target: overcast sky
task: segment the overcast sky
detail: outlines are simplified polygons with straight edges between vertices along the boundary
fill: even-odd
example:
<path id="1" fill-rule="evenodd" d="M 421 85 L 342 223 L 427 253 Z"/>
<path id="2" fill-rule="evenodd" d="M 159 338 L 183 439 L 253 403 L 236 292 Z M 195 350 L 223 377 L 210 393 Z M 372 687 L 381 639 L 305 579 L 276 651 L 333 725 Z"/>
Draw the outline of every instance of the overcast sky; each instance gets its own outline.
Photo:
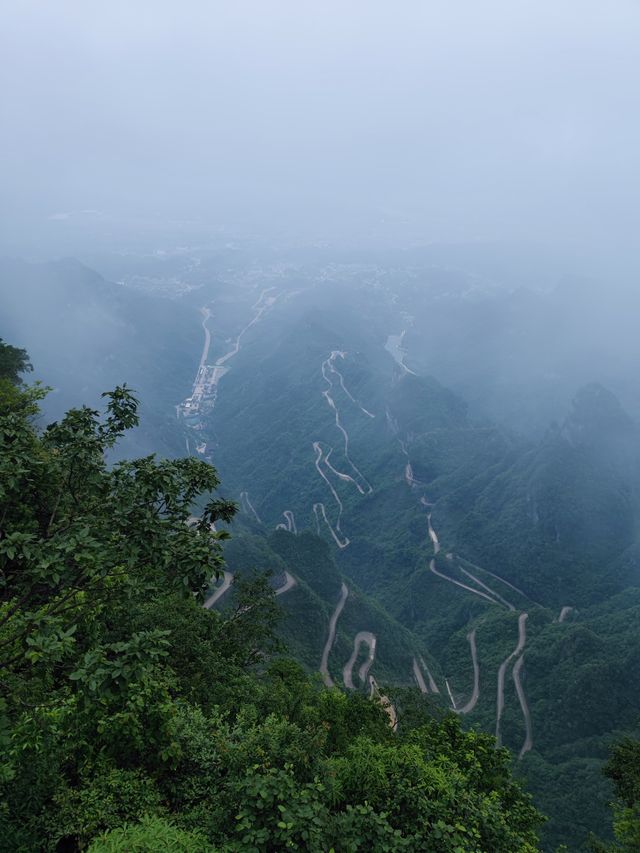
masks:
<path id="1" fill-rule="evenodd" d="M 477 0 L 253 0 L 124 0 L 20 0 L 3 4 L 0 23 L 1 110 L 0 167 L 2 222 L 7 234 L 50 235 L 74 221 L 91 220 L 95 228 L 151 219 L 202 222 L 211 227 L 249 225 L 255 232 L 277 230 L 320 237 L 337 227 L 357 237 L 373 224 L 415 241 L 496 239 L 625 240 L 635 237 L 640 211 L 640 3 L 636 0 L 536 0 L 532 2 Z"/>

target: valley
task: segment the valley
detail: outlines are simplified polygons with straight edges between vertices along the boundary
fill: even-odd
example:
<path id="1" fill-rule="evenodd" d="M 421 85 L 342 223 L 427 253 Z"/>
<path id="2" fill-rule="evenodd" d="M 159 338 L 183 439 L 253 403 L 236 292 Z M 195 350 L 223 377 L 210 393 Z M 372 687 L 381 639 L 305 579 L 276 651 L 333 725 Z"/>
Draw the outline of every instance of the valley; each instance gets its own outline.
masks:
<path id="1" fill-rule="evenodd" d="M 483 311 L 497 299 L 494 289 L 468 303 L 463 276 L 380 265 L 265 265 L 208 273 L 205 259 L 184 269 L 200 283 L 171 300 L 163 297 L 162 316 L 190 317 L 189 349 L 179 344 L 182 388 L 163 408 L 163 443 L 211 462 L 218 470 L 225 492 L 240 506 L 225 547 L 228 568 L 205 598 L 205 607 L 225 610 L 234 595 L 234 577 L 271 570 L 274 590 L 283 612 L 282 636 L 292 654 L 325 684 L 375 697 L 386 709 L 393 727 L 402 723 L 402 690 L 412 686 L 440 712 L 453 712 L 468 726 L 489 732 L 512 753 L 518 773 L 549 818 L 547 847 L 596 830 L 606 812 L 609 793 L 599 771 L 612 731 L 634 731 L 633 697 L 640 697 L 636 676 L 638 612 L 633 590 L 638 574 L 634 527 L 637 509 L 632 459 L 638 431 L 611 396 L 586 386 L 569 406 L 566 420 L 539 438 L 521 434 L 442 384 L 444 340 L 435 354 L 414 332 L 420 327 L 439 337 L 435 314 Z M 582 773 L 589 783 L 571 790 L 570 803 L 550 796 L 568 773 Z M 579 808 L 578 826 L 567 827 L 563 814 Z M 565 496 L 561 483 L 573 484 Z"/>

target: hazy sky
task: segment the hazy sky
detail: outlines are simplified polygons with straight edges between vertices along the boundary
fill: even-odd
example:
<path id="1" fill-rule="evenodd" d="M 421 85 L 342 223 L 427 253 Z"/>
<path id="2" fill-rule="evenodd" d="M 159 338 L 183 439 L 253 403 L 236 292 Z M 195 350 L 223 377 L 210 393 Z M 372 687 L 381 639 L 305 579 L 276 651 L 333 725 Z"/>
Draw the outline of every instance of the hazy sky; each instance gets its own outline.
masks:
<path id="1" fill-rule="evenodd" d="M 336 227 L 357 235 L 374 226 L 424 240 L 522 238 L 588 241 L 635 237 L 640 211 L 640 7 L 638 0 L 536 0 L 532 2 L 476 0 L 338 0 L 228 0 L 124 0 L 14 0 L 0 11 L 1 122 L 0 163 L 2 222 L 6 235 L 52 235 L 82 220 L 98 230 L 140 220 L 194 220 L 216 227 L 248 223 L 252 229 L 291 231 L 321 236 Z"/>

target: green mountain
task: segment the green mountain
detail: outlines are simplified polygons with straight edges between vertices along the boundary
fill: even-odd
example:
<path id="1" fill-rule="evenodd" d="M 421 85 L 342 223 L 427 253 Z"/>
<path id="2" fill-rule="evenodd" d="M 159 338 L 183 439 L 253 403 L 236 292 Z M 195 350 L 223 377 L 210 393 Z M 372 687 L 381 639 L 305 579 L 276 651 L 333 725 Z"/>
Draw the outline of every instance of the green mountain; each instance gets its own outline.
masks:
<path id="1" fill-rule="evenodd" d="M 563 286 L 543 290 L 492 282 L 476 272 L 437 268 L 413 256 L 330 262 L 318 252 L 286 259 L 227 250 L 176 264 L 145 261 L 144 293 L 140 287 L 143 266 L 119 287 L 85 276 L 79 298 L 103 304 L 129 324 L 114 337 L 118 371 L 143 394 L 149 388 L 153 414 L 144 436 L 151 449 L 191 454 L 216 465 L 227 496 L 240 506 L 223 549 L 233 583 L 216 582 L 207 593 L 213 611 L 232 613 L 237 589 L 255 574 L 266 574 L 285 615 L 277 632 L 307 672 L 366 697 L 377 688 L 401 709 L 407 686 L 426 696 L 431 708 L 453 711 L 466 729 L 495 735 L 512 752 L 514 769 L 547 817 L 541 849 L 580 849 L 589 834 L 610 835 L 612 784 L 601 772 L 611 745 L 624 734 L 637 732 L 640 697 L 638 501 L 640 438 L 630 386 L 615 374 L 614 358 L 593 359 L 586 339 L 601 353 L 606 338 L 597 330 L 598 315 L 613 323 L 595 289 Z M 82 362 L 83 341 L 79 331 L 72 339 L 76 375 L 104 382 L 115 374 Z M 63 299 L 47 303 L 58 336 Z M 26 345 L 41 375 L 31 341 L 20 336 L 16 320 L 11 338 Z M 555 331 L 549 348 L 536 357 L 543 332 Z M 572 304 L 584 322 L 584 331 L 567 314 Z M 626 326 L 616 351 L 625 349 Z M 205 499 L 191 508 L 197 517 Z"/>

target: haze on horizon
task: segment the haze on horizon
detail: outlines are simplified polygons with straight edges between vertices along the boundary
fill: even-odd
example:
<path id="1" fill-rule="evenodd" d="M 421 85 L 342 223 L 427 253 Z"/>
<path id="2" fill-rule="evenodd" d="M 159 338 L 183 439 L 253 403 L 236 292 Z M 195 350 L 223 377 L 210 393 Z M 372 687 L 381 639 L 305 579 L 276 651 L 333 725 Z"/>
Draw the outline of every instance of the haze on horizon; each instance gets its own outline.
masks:
<path id="1" fill-rule="evenodd" d="M 552 241 L 582 246 L 630 243 L 640 214 L 640 6 L 632 0 L 528 2 L 454 0 L 450 2 L 345 2 L 301 3 L 293 0 L 216 2 L 149 0 L 97 4 L 68 0 L 48 4 L 29 0 L 4 6 L 0 36 L 2 99 L 0 252 L 26 255 L 84 249 L 83 242 L 116 243 L 158 229 L 178 235 L 216 230 L 308 240 L 386 238 L 400 245 L 446 241 Z"/>

